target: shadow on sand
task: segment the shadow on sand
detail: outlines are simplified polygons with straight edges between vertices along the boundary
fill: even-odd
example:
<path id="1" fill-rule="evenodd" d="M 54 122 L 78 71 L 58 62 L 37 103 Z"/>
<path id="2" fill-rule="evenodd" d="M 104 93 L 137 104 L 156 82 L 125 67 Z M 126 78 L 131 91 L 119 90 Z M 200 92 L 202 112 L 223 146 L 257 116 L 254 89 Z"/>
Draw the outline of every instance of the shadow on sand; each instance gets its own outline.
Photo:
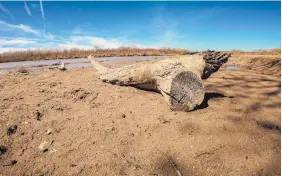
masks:
<path id="1" fill-rule="evenodd" d="M 208 102 L 210 99 L 221 98 L 235 98 L 232 96 L 225 96 L 224 94 L 213 92 L 208 92 L 204 94 L 206 95 L 205 96 L 203 101 L 201 105 L 197 106 L 194 110 L 191 111 L 195 111 L 195 110 L 207 108 L 209 105 L 208 106 Z"/>

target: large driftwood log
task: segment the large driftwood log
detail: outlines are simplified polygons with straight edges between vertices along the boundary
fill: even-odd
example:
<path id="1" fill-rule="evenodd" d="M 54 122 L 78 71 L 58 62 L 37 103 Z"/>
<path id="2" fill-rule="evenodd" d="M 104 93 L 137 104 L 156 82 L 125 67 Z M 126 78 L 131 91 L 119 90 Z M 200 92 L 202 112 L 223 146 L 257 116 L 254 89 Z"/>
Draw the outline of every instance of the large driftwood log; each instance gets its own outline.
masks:
<path id="1" fill-rule="evenodd" d="M 87 57 L 96 69 L 98 74 L 103 81 L 109 83 L 124 86 L 133 86 L 139 88 L 157 91 L 161 93 L 172 110 L 190 111 L 202 103 L 205 93 L 204 87 L 201 79 L 210 76 L 210 69 L 206 69 L 207 65 L 204 59 L 204 54 L 196 54 L 194 55 L 189 55 L 177 58 L 173 58 L 164 60 L 142 62 L 113 69 L 107 68 L 102 65 L 91 56 Z M 204 71 L 208 72 L 209 76 L 206 76 Z"/>

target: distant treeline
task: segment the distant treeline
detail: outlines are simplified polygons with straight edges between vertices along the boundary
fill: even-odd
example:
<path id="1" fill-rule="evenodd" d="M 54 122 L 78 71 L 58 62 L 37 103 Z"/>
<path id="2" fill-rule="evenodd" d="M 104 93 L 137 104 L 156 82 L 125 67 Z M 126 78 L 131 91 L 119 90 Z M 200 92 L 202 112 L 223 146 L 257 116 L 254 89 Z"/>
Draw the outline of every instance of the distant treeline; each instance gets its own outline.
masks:
<path id="1" fill-rule="evenodd" d="M 116 49 L 90 49 L 86 50 L 80 49 L 43 49 L 32 50 L 22 51 L 14 51 L 2 53 L 0 55 L 0 62 L 24 61 L 29 60 L 40 60 L 57 59 L 80 58 L 89 57 L 87 56 L 92 55 L 95 57 L 102 57 L 125 56 L 152 56 L 175 55 L 184 55 L 190 52 L 184 49 L 166 48 L 157 49 L 149 48 L 141 48 L 125 47 L 121 47 Z"/>

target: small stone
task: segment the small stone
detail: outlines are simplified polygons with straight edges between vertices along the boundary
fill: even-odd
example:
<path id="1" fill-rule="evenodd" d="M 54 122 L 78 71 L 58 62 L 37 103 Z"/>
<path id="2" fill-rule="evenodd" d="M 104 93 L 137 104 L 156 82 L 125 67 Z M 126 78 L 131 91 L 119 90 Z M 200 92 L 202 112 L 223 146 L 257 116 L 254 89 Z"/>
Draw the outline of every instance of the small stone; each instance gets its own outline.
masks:
<path id="1" fill-rule="evenodd" d="M 40 91 L 38 92 L 42 93 L 46 91 L 45 89 L 38 90 Z"/>
<path id="2" fill-rule="evenodd" d="M 7 135 L 11 135 L 16 132 L 17 128 L 17 125 L 13 125 L 9 127 L 8 127 L 7 131 Z"/>
<path id="3" fill-rule="evenodd" d="M 75 167 L 77 165 L 75 164 L 71 164 L 70 167 Z"/>
<path id="4" fill-rule="evenodd" d="M 166 123 L 168 123 L 171 122 L 165 119 L 163 119 L 162 123 L 165 124 Z"/>
<path id="5" fill-rule="evenodd" d="M 3 165 L 4 166 L 12 166 L 16 164 L 17 162 L 17 160 L 13 160 L 8 163 Z"/>
<path id="6" fill-rule="evenodd" d="M 41 121 L 41 119 L 43 115 L 42 113 L 37 110 L 35 113 L 36 120 Z"/>
<path id="7" fill-rule="evenodd" d="M 51 129 L 48 129 L 46 133 L 49 135 L 53 132 L 52 131 Z"/>
<path id="8" fill-rule="evenodd" d="M 49 152 L 52 153 L 54 153 L 58 151 L 55 149 L 50 149 Z"/>
<path id="9" fill-rule="evenodd" d="M 122 114 L 122 118 L 125 118 L 127 116 L 124 114 Z"/>
<path id="10" fill-rule="evenodd" d="M 8 148 L 5 146 L 1 145 L 0 148 L 0 156 L 5 153 L 7 152 Z"/>
<path id="11" fill-rule="evenodd" d="M 38 148 L 40 151 L 45 152 L 49 150 L 50 144 L 49 142 L 45 141 L 41 143 Z"/>

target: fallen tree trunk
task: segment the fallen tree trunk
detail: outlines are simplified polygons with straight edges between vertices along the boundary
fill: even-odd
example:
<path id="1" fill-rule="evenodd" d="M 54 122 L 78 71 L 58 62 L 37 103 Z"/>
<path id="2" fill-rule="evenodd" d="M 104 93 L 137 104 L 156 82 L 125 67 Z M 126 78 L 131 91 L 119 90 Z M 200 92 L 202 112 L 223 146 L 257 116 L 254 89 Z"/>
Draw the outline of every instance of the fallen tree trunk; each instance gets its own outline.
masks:
<path id="1" fill-rule="evenodd" d="M 108 83 L 124 86 L 133 86 L 139 88 L 157 91 L 161 93 L 172 110 L 189 111 L 195 108 L 196 106 L 201 104 L 204 98 L 205 92 L 201 77 L 205 77 L 204 72 L 207 65 L 202 55 L 198 54 L 194 55 L 190 55 L 178 58 L 154 61 L 142 62 L 113 69 L 107 68 L 102 65 L 91 56 L 87 57 L 97 70 L 101 80 Z"/>

